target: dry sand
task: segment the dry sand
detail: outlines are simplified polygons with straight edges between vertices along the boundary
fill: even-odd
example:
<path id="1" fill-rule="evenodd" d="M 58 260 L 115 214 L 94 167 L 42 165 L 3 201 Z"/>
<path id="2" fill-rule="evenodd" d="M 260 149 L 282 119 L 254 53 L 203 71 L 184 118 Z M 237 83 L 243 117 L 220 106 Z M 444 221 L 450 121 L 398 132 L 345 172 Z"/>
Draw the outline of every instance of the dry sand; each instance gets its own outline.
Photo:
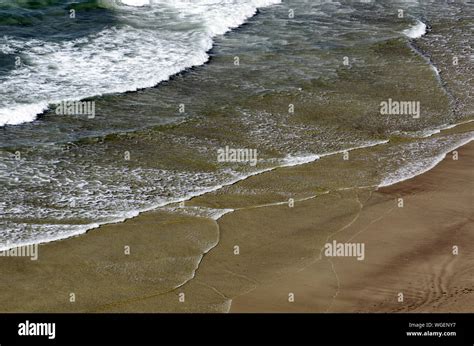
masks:
<path id="1" fill-rule="evenodd" d="M 302 166 L 279 169 L 250 178 L 216 192 L 193 199 L 186 205 L 237 209 L 217 220 L 174 214 L 163 211 L 149 212 L 120 224 L 107 225 L 78 237 L 41 245 L 38 262 L 24 258 L 0 257 L 0 271 L 5 280 L 0 281 L 0 304 L 2 312 L 323 312 L 437 311 L 442 312 L 474 311 L 474 226 L 473 220 L 474 146 L 473 142 L 457 150 L 460 158 L 454 161 L 450 153 L 434 170 L 384 189 L 364 188 L 324 190 L 320 188 L 322 179 L 336 180 L 344 162 L 338 157 L 332 157 Z M 324 244 L 334 240 L 341 242 L 356 242 L 365 244 L 365 259 L 360 261 L 353 257 L 326 257 L 322 251 Z M 351 161 L 365 160 L 366 150 L 351 153 Z M 287 202 L 289 197 L 296 199 L 292 209 Z M 459 254 L 453 255 L 453 246 L 458 246 Z M 403 198 L 403 207 L 398 207 L 398 198 Z M 289 294 L 294 294 L 294 302 L 289 301 Z M 402 292 L 403 302 L 397 301 Z"/>

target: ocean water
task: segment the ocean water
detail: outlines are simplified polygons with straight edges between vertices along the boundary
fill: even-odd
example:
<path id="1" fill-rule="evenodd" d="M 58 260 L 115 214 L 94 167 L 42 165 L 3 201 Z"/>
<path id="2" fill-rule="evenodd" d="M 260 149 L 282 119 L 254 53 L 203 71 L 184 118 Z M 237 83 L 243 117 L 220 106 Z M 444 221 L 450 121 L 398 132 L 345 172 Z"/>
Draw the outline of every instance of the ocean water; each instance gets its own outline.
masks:
<path id="1" fill-rule="evenodd" d="M 179 202 L 275 167 L 300 164 L 360 147 L 387 146 L 386 152 L 374 162 L 368 162 L 362 184 L 387 185 L 417 175 L 433 166 L 447 152 L 472 139 L 472 132 L 443 135 L 442 130 L 473 119 L 472 42 L 468 39 L 472 33 L 474 8 L 468 1 L 410 1 L 196 0 L 0 1 L 0 248 L 70 237 L 105 223 L 121 221 L 144 211 Z M 217 151 L 225 147 L 257 149 L 259 162 L 255 167 L 245 163 L 217 162 Z M 380 114 L 379 103 L 388 99 L 420 103 L 421 116 Z M 59 101 L 94 101 L 96 117 L 57 114 L 54 109 Z M 226 211 L 197 211 L 197 215 L 220 215 Z"/>
<path id="2" fill-rule="evenodd" d="M 5 93 L 0 106 L 0 125 L 21 123 L 34 120 L 38 114 L 47 109 L 48 105 L 65 100 L 75 100 L 98 95 L 131 91 L 152 86 L 187 68 L 205 63 L 208 59 L 207 51 L 212 47 L 212 38 L 238 26 L 254 14 L 257 8 L 279 2 L 274 0 L 232 1 L 130 1 L 104 1 L 93 2 L 29 1 L 18 1 L 16 5 L 6 1 L 5 15 L 12 12 L 22 17 L 17 19 L 19 25 L 26 21 L 32 30 L 5 31 L 0 42 L 1 53 L 20 58 L 17 68 L 8 71 L 2 78 L 2 87 Z M 58 35 L 51 29 L 51 18 L 59 30 L 67 29 Z M 16 7 L 24 4 L 34 4 L 32 8 Z M 94 32 L 85 25 L 96 27 Z"/>

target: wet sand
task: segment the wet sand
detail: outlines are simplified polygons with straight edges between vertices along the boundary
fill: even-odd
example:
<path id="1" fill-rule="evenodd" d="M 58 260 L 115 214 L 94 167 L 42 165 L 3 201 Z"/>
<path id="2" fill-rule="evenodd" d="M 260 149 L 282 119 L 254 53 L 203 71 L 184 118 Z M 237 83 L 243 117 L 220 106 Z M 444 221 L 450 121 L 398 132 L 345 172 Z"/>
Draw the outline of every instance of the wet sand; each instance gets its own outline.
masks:
<path id="1" fill-rule="evenodd" d="M 120 224 L 106 225 L 81 236 L 41 245 L 37 262 L 26 258 L 0 257 L 0 273 L 9 280 L 0 281 L 0 304 L 2 312 L 324 312 L 378 312 L 401 311 L 445 312 L 472 311 L 474 302 L 474 230 L 473 216 L 474 146 L 472 142 L 458 149 L 459 159 L 454 161 L 451 153 L 435 168 L 415 178 L 376 191 L 374 187 L 338 188 L 321 188 L 321 182 L 351 179 L 358 170 L 357 162 L 365 160 L 368 150 L 353 151 L 350 167 L 340 156 L 329 157 L 306 165 L 284 168 L 261 174 L 187 202 L 185 208 L 195 206 L 236 209 L 217 220 L 174 214 L 164 211 L 148 212 Z M 333 242 L 356 242 L 365 244 L 365 259 L 360 261 L 353 257 L 326 257 L 323 251 L 324 243 Z M 453 254 L 453 246 L 458 246 L 458 255 Z M 403 207 L 399 207 L 399 198 L 403 198 Z M 294 207 L 287 202 L 294 198 Z M 404 301 L 398 301 L 401 292 Z"/>
<path id="2" fill-rule="evenodd" d="M 259 311 L 274 312 L 300 311 L 309 312 L 319 311 L 334 312 L 472 312 L 474 308 L 474 219 L 474 143 L 458 148 L 459 160 L 455 161 L 450 154 L 434 169 L 414 178 L 372 193 L 350 223 L 328 237 L 328 241 L 365 243 L 365 259 L 359 262 L 354 258 L 322 257 L 313 263 L 272 283 L 258 287 L 254 290 L 233 299 L 231 312 L 255 312 Z M 288 292 L 294 293 L 294 303 L 287 302 Z M 399 198 L 403 198 L 403 207 L 398 207 Z M 454 246 L 458 246 L 458 255 L 453 254 Z"/>

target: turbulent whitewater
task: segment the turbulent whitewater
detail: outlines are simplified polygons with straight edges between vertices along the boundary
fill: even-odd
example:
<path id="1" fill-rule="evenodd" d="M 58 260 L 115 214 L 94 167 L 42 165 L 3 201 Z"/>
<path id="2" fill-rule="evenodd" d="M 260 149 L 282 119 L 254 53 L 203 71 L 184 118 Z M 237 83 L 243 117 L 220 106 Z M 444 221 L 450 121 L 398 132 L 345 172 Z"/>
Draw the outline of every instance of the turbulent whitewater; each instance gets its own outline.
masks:
<path id="1" fill-rule="evenodd" d="M 130 91 L 153 86 L 187 68 L 205 63 L 208 59 L 207 51 L 212 47 L 214 37 L 240 25 L 247 19 L 255 14 L 258 8 L 281 2 L 277 0 L 205 0 L 199 1 L 177 0 L 123 0 L 119 1 L 99 1 L 97 7 L 110 11 L 113 21 L 97 32 L 71 39 L 57 40 L 54 36 L 50 40 L 39 37 L 22 37 L 22 31 L 15 35 L 9 32 L 2 32 L 0 36 L 0 52 L 5 60 L 15 60 L 16 66 L 6 73 L 0 74 L 0 125 L 13 125 L 32 121 L 50 105 L 66 100 L 77 100 L 93 96 Z M 75 18 L 64 19 L 67 26 L 67 21 L 81 20 L 81 16 L 87 15 L 86 9 L 80 7 L 75 10 Z M 68 12 L 64 11 L 63 16 L 67 18 Z"/>

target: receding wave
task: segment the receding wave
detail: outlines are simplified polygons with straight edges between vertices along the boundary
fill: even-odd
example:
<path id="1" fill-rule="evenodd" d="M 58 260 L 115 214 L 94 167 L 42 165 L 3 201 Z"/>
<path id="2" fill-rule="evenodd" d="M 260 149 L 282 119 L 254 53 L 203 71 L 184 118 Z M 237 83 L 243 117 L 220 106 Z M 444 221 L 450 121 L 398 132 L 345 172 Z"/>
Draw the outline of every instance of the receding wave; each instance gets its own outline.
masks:
<path id="1" fill-rule="evenodd" d="M 416 24 L 402 32 L 408 37 L 412 39 L 420 38 L 421 37 L 426 34 L 427 26 L 426 24 L 419 20 L 417 20 Z"/>

